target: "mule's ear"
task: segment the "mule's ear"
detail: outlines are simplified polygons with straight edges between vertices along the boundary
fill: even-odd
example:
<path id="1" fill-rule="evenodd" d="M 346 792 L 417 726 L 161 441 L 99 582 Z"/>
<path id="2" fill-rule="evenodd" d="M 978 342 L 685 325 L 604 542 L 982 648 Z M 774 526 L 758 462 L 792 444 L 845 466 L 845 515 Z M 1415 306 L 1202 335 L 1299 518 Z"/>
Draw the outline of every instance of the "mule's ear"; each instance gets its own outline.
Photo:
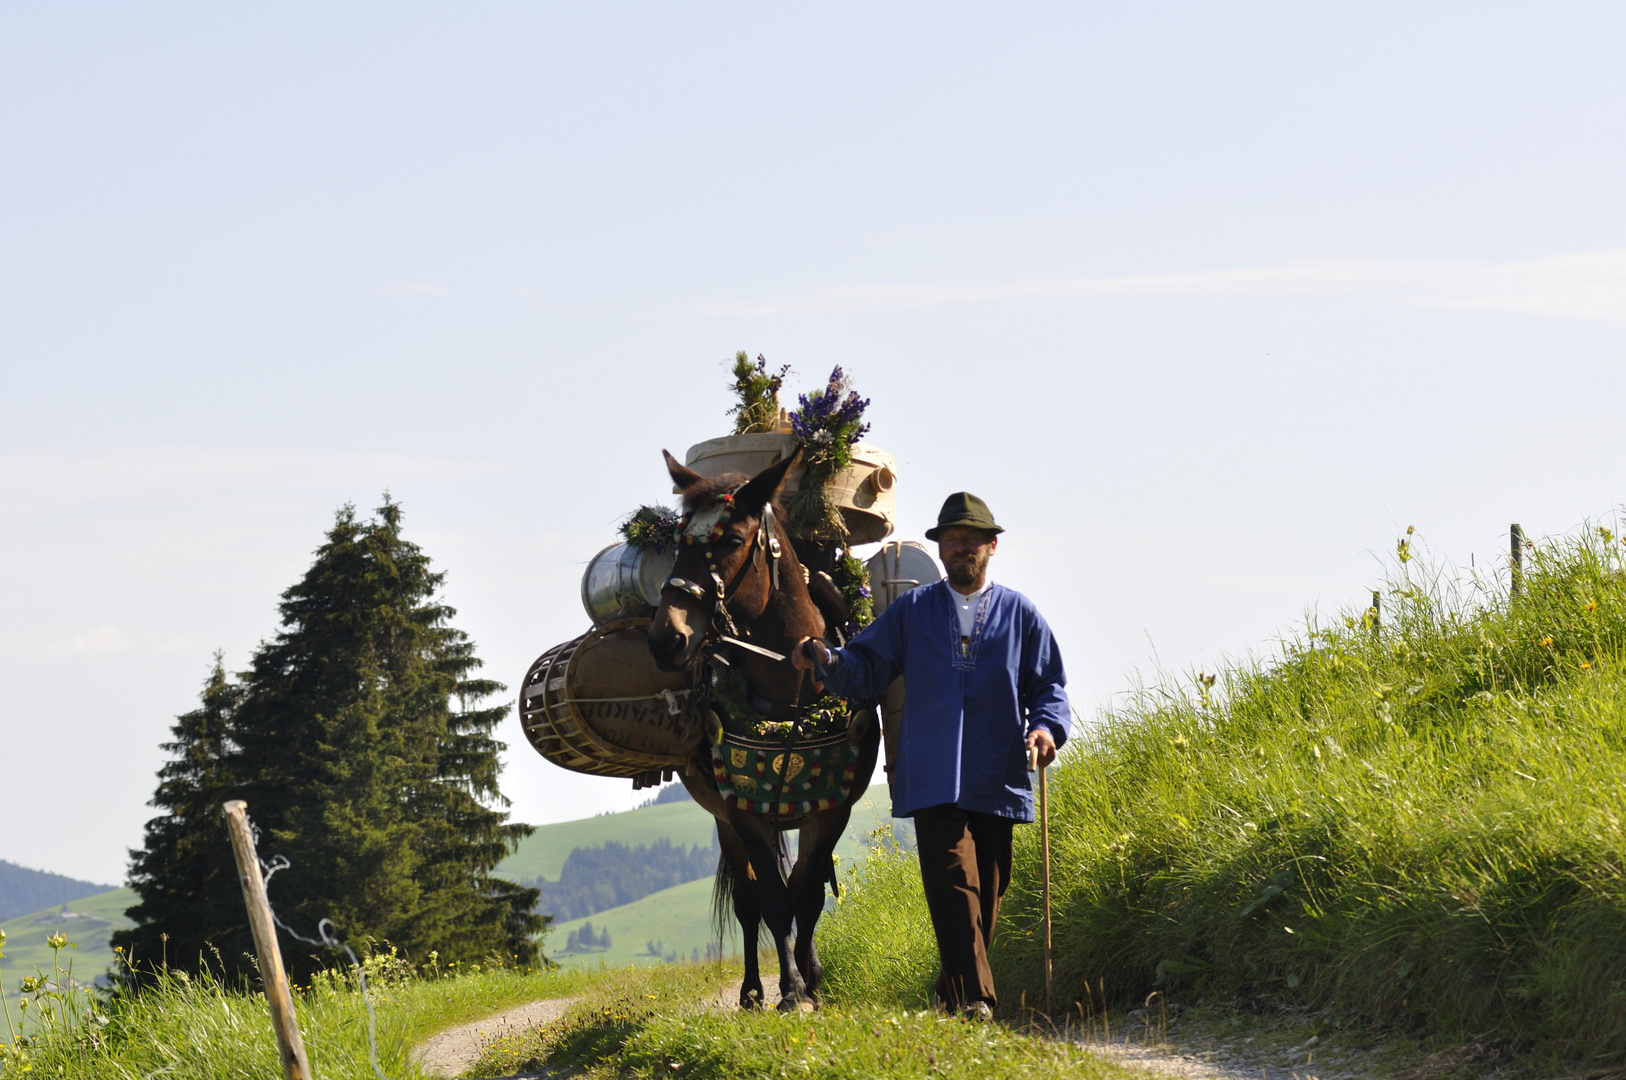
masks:
<path id="1" fill-rule="evenodd" d="M 750 511 L 756 511 L 777 497 L 787 477 L 800 461 L 802 447 L 798 446 L 789 457 L 759 473 L 735 494 L 735 503 Z"/>
<path id="2" fill-rule="evenodd" d="M 704 479 L 701 475 L 688 468 L 676 460 L 670 453 L 663 449 L 663 453 L 671 480 L 681 490 L 685 490 Z"/>

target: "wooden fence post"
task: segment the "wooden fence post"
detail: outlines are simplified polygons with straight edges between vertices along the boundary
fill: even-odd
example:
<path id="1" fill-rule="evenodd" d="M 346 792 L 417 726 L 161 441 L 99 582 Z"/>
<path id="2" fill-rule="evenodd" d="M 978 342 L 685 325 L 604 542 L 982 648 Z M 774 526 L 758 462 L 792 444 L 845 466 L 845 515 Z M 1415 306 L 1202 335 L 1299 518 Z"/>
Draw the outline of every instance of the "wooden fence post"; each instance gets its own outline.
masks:
<path id="1" fill-rule="evenodd" d="M 1522 592 L 1522 557 L 1524 545 L 1524 536 L 1522 528 L 1518 523 L 1512 523 L 1510 527 L 1510 596 L 1516 598 Z"/>
<path id="2" fill-rule="evenodd" d="M 233 800 L 223 804 L 248 916 L 286 1080 L 313 1080 L 297 1023 L 252 835 L 247 820 L 245 801 Z"/>

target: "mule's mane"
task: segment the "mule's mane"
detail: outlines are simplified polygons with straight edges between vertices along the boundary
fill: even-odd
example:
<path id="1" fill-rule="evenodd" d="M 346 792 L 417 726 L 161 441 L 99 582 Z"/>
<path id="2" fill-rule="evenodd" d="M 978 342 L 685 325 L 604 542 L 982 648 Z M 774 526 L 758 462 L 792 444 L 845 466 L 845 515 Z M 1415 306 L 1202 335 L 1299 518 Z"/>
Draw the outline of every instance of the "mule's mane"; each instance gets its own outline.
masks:
<path id="1" fill-rule="evenodd" d="M 684 512 L 691 512 L 710 503 L 717 495 L 734 493 L 751 479 L 745 474 L 737 472 L 727 472 L 714 477 L 704 478 L 682 491 L 682 501 Z"/>

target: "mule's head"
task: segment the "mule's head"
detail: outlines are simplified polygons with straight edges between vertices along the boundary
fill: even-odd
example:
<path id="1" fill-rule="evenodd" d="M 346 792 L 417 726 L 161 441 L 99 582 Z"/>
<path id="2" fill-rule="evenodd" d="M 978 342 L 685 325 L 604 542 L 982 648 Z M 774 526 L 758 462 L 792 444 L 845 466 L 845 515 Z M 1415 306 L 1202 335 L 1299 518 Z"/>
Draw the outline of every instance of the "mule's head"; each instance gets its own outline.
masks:
<path id="1" fill-rule="evenodd" d="M 670 476 L 682 493 L 683 516 L 675 563 L 648 632 L 649 645 L 658 667 L 666 671 L 682 671 L 695 662 L 713 621 L 720 591 L 726 594 L 729 613 L 738 622 L 746 625 L 762 615 L 771 598 L 771 560 L 765 547 L 776 538 L 763 535 L 764 508 L 771 506 L 801 454 L 799 450 L 753 477 L 732 473 L 710 478 L 700 476 L 663 451 Z M 794 565 L 794 556 L 784 544 L 783 555 Z"/>

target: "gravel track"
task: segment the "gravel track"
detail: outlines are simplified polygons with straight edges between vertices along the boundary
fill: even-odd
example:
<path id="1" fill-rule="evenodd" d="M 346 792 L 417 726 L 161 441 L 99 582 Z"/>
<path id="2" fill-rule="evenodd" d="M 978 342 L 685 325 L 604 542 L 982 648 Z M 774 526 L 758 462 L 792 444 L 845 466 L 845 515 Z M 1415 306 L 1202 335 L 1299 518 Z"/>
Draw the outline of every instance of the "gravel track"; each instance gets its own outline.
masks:
<path id="1" fill-rule="evenodd" d="M 488 1044 L 498 1038 L 557 1020 L 578 998 L 559 998 L 534 1002 L 470 1023 L 445 1030 L 431 1037 L 414 1051 L 414 1059 L 429 1077 L 456 1078 L 473 1065 Z"/>
<path id="2" fill-rule="evenodd" d="M 1310 1045 L 1268 1048 L 1239 1045 L 1240 1041 L 1209 1041 L 1209 1049 L 1202 1051 L 1176 1045 L 1143 1045 L 1130 1041 L 1079 1040 L 1075 1037 L 1068 1040 L 1119 1064 L 1182 1080 L 1358 1080 L 1389 1071 L 1356 1053 L 1353 1061 L 1336 1052 L 1318 1063 L 1320 1038 Z M 428 1076 L 451 1079 L 469 1069 L 491 1041 L 557 1020 L 578 998 L 561 998 L 535 1002 L 438 1033 L 414 1050 L 414 1058 Z M 710 1002 L 720 1009 L 737 1009 L 737 986 L 729 986 Z M 766 1008 L 772 1009 L 778 1000 L 777 979 L 765 979 Z M 544 1077 L 549 1074 L 526 1073 L 519 1076 Z"/>

